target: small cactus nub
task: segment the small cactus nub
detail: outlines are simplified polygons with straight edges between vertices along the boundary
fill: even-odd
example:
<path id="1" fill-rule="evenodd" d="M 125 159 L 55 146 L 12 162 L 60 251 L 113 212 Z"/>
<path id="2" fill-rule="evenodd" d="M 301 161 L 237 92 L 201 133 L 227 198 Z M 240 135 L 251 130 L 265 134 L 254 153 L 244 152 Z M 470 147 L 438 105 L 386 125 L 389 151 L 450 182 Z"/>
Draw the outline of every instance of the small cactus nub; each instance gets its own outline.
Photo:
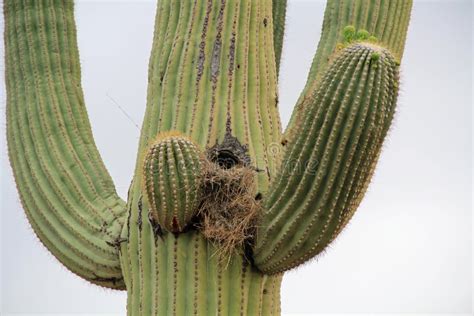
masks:
<path id="1" fill-rule="evenodd" d="M 182 232 L 191 221 L 197 210 L 198 194 L 200 185 L 201 163 L 201 155 L 196 145 L 189 139 L 176 133 L 165 133 L 159 135 L 157 139 L 149 148 L 145 158 L 143 169 L 144 182 L 145 190 L 150 208 L 150 214 L 162 227 L 171 232 L 176 233 Z"/>
<path id="2" fill-rule="evenodd" d="M 278 105 L 278 73 L 283 46 L 287 0 L 230 1 L 226 0 L 158 0 L 149 67 L 146 106 L 138 149 L 137 167 L 126 201 L 121 199 L 95 145 L 83 97 L 73 0 L 5 0 L 3 5 L 5 50 L 6 126 L 9 157 L 22 204 L 33 229 L 41 241 L 62 264 L 74 273 L 93 284 L 128 291 L 127 314 L 131 316 L 152 315 L 262 315 L 280 315 L 280 286 L 284 272 L 306 262 L 326 249 L 351 219 L 367 188 L 393 117 L 399 88 L 398 70 L 403 54 L 413 0 L 328 0 L 319 44 L 303 90 L 284 133 L 282 133 Z"/>

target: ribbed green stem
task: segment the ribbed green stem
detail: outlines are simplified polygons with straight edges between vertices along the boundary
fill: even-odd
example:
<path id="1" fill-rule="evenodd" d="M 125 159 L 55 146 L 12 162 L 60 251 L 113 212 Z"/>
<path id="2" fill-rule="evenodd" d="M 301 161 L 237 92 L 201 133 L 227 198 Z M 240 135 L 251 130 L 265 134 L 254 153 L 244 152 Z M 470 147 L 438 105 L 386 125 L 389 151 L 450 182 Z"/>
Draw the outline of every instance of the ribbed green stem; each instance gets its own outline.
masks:
<path id="1" fill-rule="evenodd" d="M 17 1 L 9 0 L 4 3 L 5 29 L 5 46 L 7 98 L 7 132 L 9 155 L 22 203 L 32 227 L 45 246 L 71 271 L 94 283 L 113 288 L 124 288 L 118 254 L 115 245 L 124 222 L 125 206 L 123 201 L 116 195 L 114 185 L 102 162 L 93 140 L 80 84 L 80 74 L 72 2 L 47 0 L 35 1 Z"/>
<path id="2" fill-rule="evenodd" d="M 279 73 L 283 45 L 286 16 L 287 0 L 272 0 L 273 29 L 274 48 L 277 73 Z"/>
<path id="3" fill-rule="evenodd" d="M 355 44 L 344 49 L 327 70 L 315 95 L 313 105 L 307 107 L 304 115 L 305 119 L 298 130 L 293 142 L 289 144 L 282 169 L 270 188 L 270 192 L 265 201 L 266 210 L 258 237 L 254 254 L 255 262 L 258 268 L 266 273 L 278 273 L 295 267 L 322 251 L 337 235 L 351 217 L 359 203 L 371 176 L 387 131 L 393 117 L 398 89 L 398 67 L 396 61 L 387 50 L 372 44 Z"/>
<path id="4" fill-rule="evenodd" d="M 294 131 L 292 127 L 299 124 L 299 115 L 305 111 L 303 109 L 307 104 L 312 102 L 311 98 L 330 62 L 330 57 L 335 51 L 339 43 L 344 43 L 343 30 L 346 26 L 353 25 L 356 31 L 365 30 L 378 39 L 379 45 L 388 48 L 398 63 L 400 63 L 402 59 L 413 0 L 328 0 L 324 16 L 321 38 L 314 58 L 311 67 L 305 87 L 297 103 L 285 133 L 285 138 L 290 139 Z"/>
<path id="5" fill-rule="evenodd" d="M 246 0 L 203 0 L 185 1 L 163 0 L 158 4 L 153 45 L 150 62 L 147 107 L 142 130 L 136 172 L 129 196 L 129 221 L 121 236 L 127 241 L 122 244 L 121 258 L 128 292 L 128 314 L 133 315 L 149 315 L 157 312 L 161 315 L 240 315 L 275 315 L 279 309 L 280 276 L 268 278 L 248 266 L 243 273 L 243 257 L 239 253 L 233 256 L 231 265 L 225 270 L 216 263 L 215 251 L 202 236 L 193 230 L 174 235 L 166 233 L 159 238 L 160 231 L 149 221 L 149 207 L 142 191 L 142 162 L 149 147 L 160 132 L 178 131 L 192 139 L 203 151 L 233 136 L 247 148 L 251 166 L 258 170 L 257 179 L 259 190 L 265 190 L 277 163 L 277 157 L 268 153 L 268 149 L 279 143 L 281 132 L 277 106 L 276 71 L 273 44 L 272 13 L 271 0 L 254 1 Z"/>
<path id="6" fill-rule="evenodd" d="M 124 269 L 134 272 L 139 278 L 133 277 L 127 278 L 127 288 L 129 292 L 127 308 L 129 315 L 280 315 L 280 293 L 281 275 L 267 276 L 262 274 L 253 267 L 241 256 L 234 256 L 229 264 L 220 262 L 215 254 L 216 248 L 199 233 L 194 231 L 177 235 L 170 233 L 165 233 L 161 236 L 154 236 L 152 232 L 148 232 L 148 225 L 143 225 L 142 231 L 147 233 L 142 235 L 141 243 L 149 247 L 152 253 L 144 253 L 141 247 L 137 255 L 128 252 L 126 246 L 122 247 Z M 135 259 L 138 254 L 142 259 L 140 266 L 136 266 Z"/>

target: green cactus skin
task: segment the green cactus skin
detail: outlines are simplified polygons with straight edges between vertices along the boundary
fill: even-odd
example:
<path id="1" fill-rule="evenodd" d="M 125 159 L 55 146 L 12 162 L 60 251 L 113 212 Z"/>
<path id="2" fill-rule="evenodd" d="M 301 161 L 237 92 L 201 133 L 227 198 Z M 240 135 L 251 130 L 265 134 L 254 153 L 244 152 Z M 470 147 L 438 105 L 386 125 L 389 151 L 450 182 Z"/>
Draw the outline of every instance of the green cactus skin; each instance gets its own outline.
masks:
<path id="1" fill-rule="evenodd" d="M 94 284 L 127 291 L 127 315 L 279 315 L 282 272 L 303 263 L 324 249 L 341 231 L 356 209 L 370 180 L 394 112 L 398 87 L 397 69 L 401 60 L 412 4 L 412 0 L 328 0 L 321 38 L 304 91 L 295 108 L 289 126 L 283 136 L 278 111 L 277 77 L 282 48 L 286 7 L 286 0 L 159 0 L 149 69 L 147 102 L 138 151 L 135 173 L 126 203 L 119 198 L 94 143 L 83 99 L 72 0 L 6 0 L 4 4 L 7 99 L 7 133 L 9 156 L 22 203 L 32 227 L 42 242 L 68 269 Z M 219 245 L 206 239 L 199 230 L 198 217 L 193 217 L 199 198 L 200 159 L 210 150 L 223 149 L 238 156 L 255 174 L 256 200 L 262 199 L 262 212 L 255 237 L 244 249 L 238 249 L 224 262 L 216 256 Z M 300 174 L 290 167 L 294 163 L 311 162 Z"/>
<path id="2" fill-rule="evenodd" d="M 180 240 L 189 238 L 186 233 L 177 235 L 176 249 L 166 240 L 172 235 L 164 235 L 163 240 L 170 246 L 161 248 L 154 240 L 162 240 L 147 219 L 149 209 L 143 198 L 141 163 L 143 154 L 160 132 L 178 131 L 189 137 L 204 151 L 229 138 L 229 133 L 241 143 L 246 145 L 252 166 L 261 171 L 256 178 L 259 190 L 263 190 L 268 186 L 270 174 L 276 167 L 276 157 L 268 155 L 268 146 L 279 142 L 281 131 L 276 104 L 276 73 L 273 49 L 272 9 L 270 0 L 258 1 L 175 1 L 167 0 L 158 3 L 153 46 L 149 69 L 149 85 L 147 106 L 142 133 L 136 171 L 128 200 L 129 218 L 122 235 L 121 258 L 125 273 L 124 277 L 129 294 L 127 308 L 130 315 L 147 315 L 156 313 L 154 305 L 164 309 L 158 311 L 159 315 L 173 314 L 177 308 L 177 315 L 199 314 L 239 315 L 241 310 L 243 315 L 276 314 L 280 304 L 278 289 L 282 276 L 264 276 L 254 266 L 244 273 L 240 267 L 231 272 L 216 265 L 216 250 L 212 250 L 211 246 L 197 248 L 197 254 L 190 250 L 190 245 Z M 175 263 L 178 271 L 193 271 L 196 267 L 191 255 L 199 257 L 197 268 L 200 276 L 196 282 L 194 274 L 177 273 L 178 282 L 189 285 L 189 291 L 197 287 L 198 293 L 177 290 L 169 268 L 160 263 L 164 260 L 172 260 L 176 254 L 189 254 L 186 258 L 178 256 Z M 241 265 L 243 255 L 237 254 L 231 259 L 231 267 Z M 240 291 L 244 292 L 243 296 L 247 306 L 243 306 L 233 297 Z M 176 293 L 176 295 L 159 295 L 155 299 L 154 292 Z M 248 277 L 249 281 L 243 283 L 234 281 Z M 208 299 L 195 298 L 204 292 Z M 192 306 L 195 299 L 199 302 L 196 307 Z"/>
<path id="3" fill-rule="evenodd" d="M 301 163 L 284 166 L 270 188 L 271 192 L 265 202 L 266 213 L 254 253 L 255 263 L 265 273 L 278 273 L 293 268 L 319 253 L 334 239 L 351 217 L 358 205 L 365 191 L 382 144 L 394 113 L 398 88 L 398 65 L 388 50 L 369 43 L 357 43 L 349 46 L 340 52 L 323 77 L 315 94 L 314 105 L 306 107 L 305 118 L 288 147 L 284 161 L 288 162 L 297 161 Z"/>
<path id="4" fill-rule="evenodd" d="M 7 106 L 7 135 L 10 159 L 23 206 L 32 226 L 42 243 L 66 266 L 73 272 L 94 283 L 113 288 L 124 288 L 118 252 L 115 246 L 126 218 L 125 204 L 116 194 L 113 183 L 102 162 L 93 140 L 80 85 L 79 62 L 76 44 L 72 2 L 58 1 L 6 1 L 4 5 L 5 23 Z"/>
<path id="5" fill-rule="evenodd" d="M 201 176 L 202 171 L 201 166 L 202 155 L 198 150 L 195 144 L 185 137 L 177 135 L 169 135 L 159 135 L 157 141 L 149 148 L 145 159 L 143 172 L 144 176 L 145 190 L 150 211 L 150 216 L 162 227 L 171 232 L 177 233 L 181 232 L 188 226 L 198 207 Z"/>

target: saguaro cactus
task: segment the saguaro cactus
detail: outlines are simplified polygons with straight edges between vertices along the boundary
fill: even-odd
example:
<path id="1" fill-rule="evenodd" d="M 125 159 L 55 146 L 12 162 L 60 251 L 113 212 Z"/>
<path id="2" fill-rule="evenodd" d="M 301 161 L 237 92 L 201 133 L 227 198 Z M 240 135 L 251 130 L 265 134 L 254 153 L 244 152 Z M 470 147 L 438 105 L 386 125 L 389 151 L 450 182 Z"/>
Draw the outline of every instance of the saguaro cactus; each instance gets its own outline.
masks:
<path id="1" fill-rule="evenodd" d="M 412 4 L 412 0 L 329 0 L 324 18 L 322 36 L 305 86 L 286 131 L 282 134 L 278 111 L 277 77 L 283 40 L 286 0 L 159 0 L 149 69 L 147 106 L 142 128 L 135 174 L 126 203 L 118 197 L 94 143 L 83 99 L 72 0 L 6 0 L 4 4 L 7 96 L 7 125 L 9 156 L 22 203 L 32 227 L 44 245 L 72 272 L 97 285 L 128 291 L 127 311 L 131 315 L 276 315 L 280 313 L 280 286 L 283 273 L 316 256 L 336 237 L 350 219 L 363 196 L 372 175 L 395 110 L 398 87 L 398 76 Z"/>

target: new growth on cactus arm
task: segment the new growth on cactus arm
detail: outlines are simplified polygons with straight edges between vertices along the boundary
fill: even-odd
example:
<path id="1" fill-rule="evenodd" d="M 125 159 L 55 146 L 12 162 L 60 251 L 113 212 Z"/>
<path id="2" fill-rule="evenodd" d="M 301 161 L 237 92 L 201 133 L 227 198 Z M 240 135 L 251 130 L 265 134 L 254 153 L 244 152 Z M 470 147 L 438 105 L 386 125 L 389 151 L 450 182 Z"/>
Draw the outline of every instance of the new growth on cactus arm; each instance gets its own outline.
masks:
<path id="1" fill-rule="evenodd" d="M 282 133 L 279 119 L 277 82 L 285 23 L 286 0 L 159 0 L 149 70 L 147 104 L 142 128 L 135 173 L 126 202 L 119 198 L 94 143 L 82 93 L 73 4 L 71 0 L 6 0 L 4 4 L 7 96 L 7 133 L 9 156 L 22 203 L 33 229 L 47 249 L 72 272 L 96 285 L 128 291 L 127 312 L 131 315 L 280 315 L 280 286 L 283 273 L 313 258 L 335 239 L 354 214 L 369 184 L 395 111 L 399 82 L 398 70 L 402 57 L 412 4 L 412 0 L 328 0 L 319 44 L 303 91 L 297 103 L 286 131 Z"/>

